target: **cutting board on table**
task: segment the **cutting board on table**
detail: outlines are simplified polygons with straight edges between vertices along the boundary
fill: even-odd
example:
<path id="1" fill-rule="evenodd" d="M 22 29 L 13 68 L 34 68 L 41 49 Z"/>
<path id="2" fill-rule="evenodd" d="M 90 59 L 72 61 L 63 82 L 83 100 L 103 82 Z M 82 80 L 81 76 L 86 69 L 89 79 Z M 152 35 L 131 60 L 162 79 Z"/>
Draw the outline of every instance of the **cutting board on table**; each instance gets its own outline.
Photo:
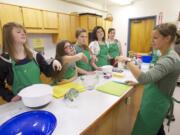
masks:
<path id="1" fill-rule="evenodd" d="M 131 89 L 133 87 L 128 85 L 122 84 L 115 82 L 109 81 L 111 82 L 107 82 L 97 87 L 96 86 L 96 90 L 106 93 L 117 96 L 120 96 L 125 92 Z"/>
<path id="2" fill-rule="evenodd" d="M 53 87 L 53 95 L 55 98 L 59 98 L 64 97 L 64 96 L 69 89 L 72 88 L 76 89 L 77 91 L 81 92 L 85 91 L 85 87 L 82 85 L 78 83 L 71 82 L 69 83 L 58 85 Z"/>

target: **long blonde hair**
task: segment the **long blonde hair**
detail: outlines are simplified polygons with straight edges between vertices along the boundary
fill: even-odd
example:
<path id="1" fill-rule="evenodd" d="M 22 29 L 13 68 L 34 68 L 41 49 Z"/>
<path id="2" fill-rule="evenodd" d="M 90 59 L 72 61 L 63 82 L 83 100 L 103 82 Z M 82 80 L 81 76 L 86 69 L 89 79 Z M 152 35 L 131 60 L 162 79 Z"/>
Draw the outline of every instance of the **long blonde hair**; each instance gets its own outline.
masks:
<path id="1" fill-rule="evenodd" d="M 13 28 L 18 28 L 22 29 L 26 34 L 26 31 L 24 27 L 20 24 L 14 22 L 10 22 L 6 24 L 3 27 L 3 32 L 2 36 L 3 44 L 3 52 L 7 52 L 10 56 L 12 59 L 16 60 L 15 56 L 14 55 L 14 48 L 15 50 L 13 43 L 14 45 L 14 39 L 12 33 Z M 23 44 L 27 58 L 32 59 L 33 57 L 33 55 L 29 48 L 27 47 L 27 43 L 26 43 L 24 44 Z"/>

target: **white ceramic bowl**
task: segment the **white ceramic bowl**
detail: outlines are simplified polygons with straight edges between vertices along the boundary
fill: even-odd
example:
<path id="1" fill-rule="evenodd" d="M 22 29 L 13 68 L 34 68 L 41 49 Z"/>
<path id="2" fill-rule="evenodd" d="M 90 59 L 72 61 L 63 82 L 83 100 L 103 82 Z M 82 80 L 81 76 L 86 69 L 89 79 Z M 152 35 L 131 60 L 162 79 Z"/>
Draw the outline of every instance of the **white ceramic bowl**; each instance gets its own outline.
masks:
<path id="1" fill-rule="evenodd" d="M 109 65 L 106 65 L 101 67 L 103 72 L 106 73 L 112 73 L 113 66 Z"/>
<path id="2" fill-rule="evenodd" d="M 50 101 L 51 103 L 52 97 L 52 89 L 54 89 L 50 86 L 46 84 L 35 84 L 30 86 L 29 86 L 21 90 L 18 94 L 20 96 L 21 96 L 23 102 L 25 106 L 34 108 L 36 107 L 40 107 L 49 103 Z"/>

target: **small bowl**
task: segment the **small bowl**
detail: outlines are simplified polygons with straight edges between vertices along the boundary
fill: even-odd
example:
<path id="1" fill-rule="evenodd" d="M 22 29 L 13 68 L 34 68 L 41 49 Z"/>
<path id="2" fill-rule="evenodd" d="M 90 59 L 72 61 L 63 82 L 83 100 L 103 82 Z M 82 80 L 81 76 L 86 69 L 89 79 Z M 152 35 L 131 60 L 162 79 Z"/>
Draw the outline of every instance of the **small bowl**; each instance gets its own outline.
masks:
<path id="1" fill-rule="evenodd" d="M 150 63 L 152 60 L 152 56 L 148 55 L 147 56 L 143 56 L 141 57 L 142 61 L 142 62 L 146 63 Z"/>

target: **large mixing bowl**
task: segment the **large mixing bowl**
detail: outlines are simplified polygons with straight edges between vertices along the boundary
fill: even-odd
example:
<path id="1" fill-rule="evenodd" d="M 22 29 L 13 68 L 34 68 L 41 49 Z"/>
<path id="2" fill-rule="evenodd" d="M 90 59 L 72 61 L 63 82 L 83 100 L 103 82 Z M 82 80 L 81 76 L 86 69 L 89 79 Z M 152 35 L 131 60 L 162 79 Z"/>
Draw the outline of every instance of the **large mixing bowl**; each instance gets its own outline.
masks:
<path id="1" fill-rule="evenodd" d="M 25 106 L 34 108 L 43 106 L 49 103 L 52 99 L 52 89 L 54 89 L 50 86 L 46 84 L 36 84 L 29 86 L 21 90 L 18 94 L 20 96 L 21 96 L 23 102 Z"/>

